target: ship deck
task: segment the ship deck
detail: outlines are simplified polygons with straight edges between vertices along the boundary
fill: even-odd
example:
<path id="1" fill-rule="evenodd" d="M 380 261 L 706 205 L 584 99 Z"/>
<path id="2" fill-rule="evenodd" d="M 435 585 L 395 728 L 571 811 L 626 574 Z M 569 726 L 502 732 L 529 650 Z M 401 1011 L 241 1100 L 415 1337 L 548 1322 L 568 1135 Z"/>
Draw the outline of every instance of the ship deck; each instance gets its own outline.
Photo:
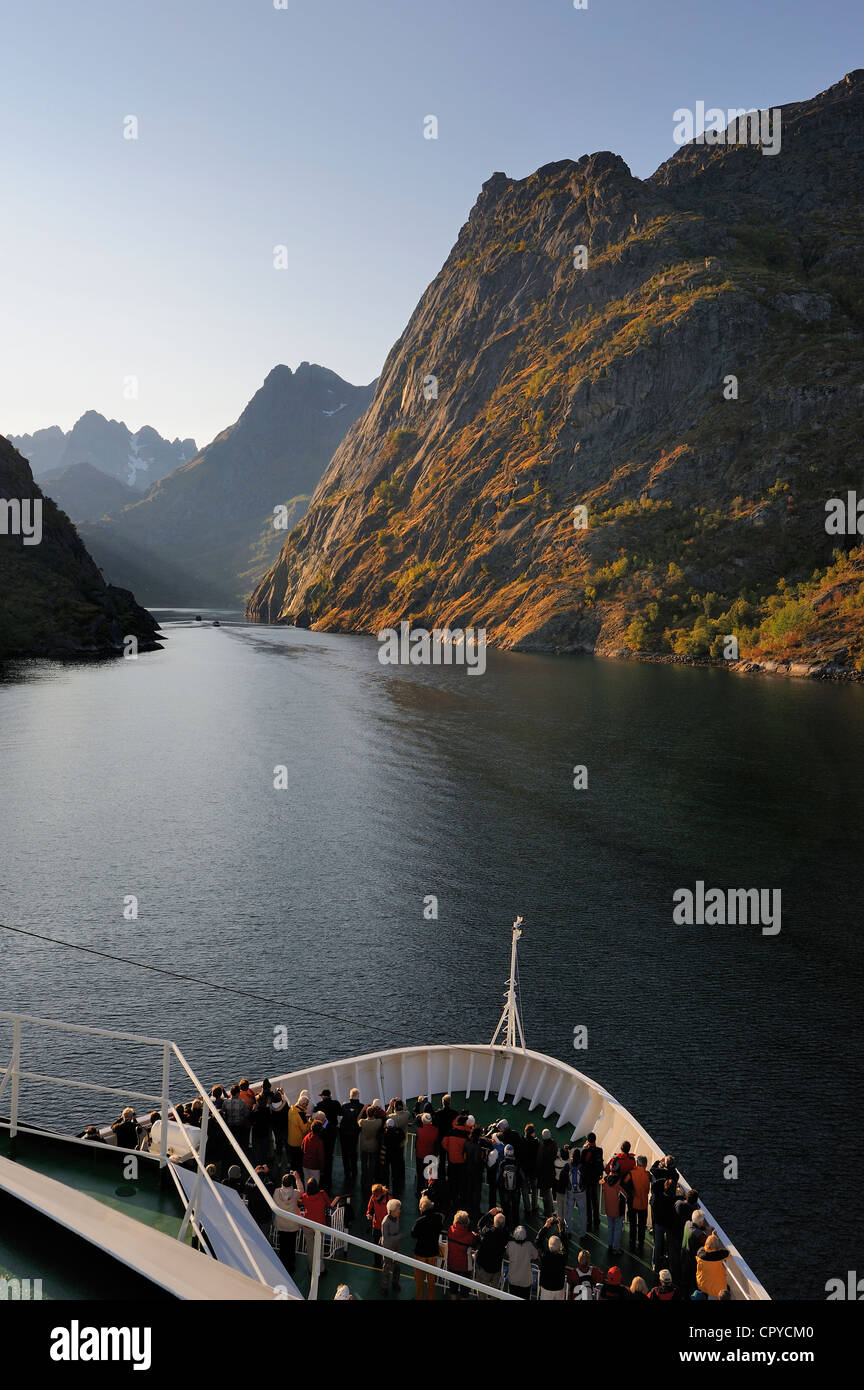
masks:
<path id="1" fill-rule="evenodd" d="M 42 1299 L 151 1299 L 165 1296 L 152 1283 L 94 1249 L 92 1245 L 0 1193 L 0 1278 L 42 1281 Z M 19 1133 L 14 1142 L 15 1161 L 172 1237 L 177 1237 L 183 1215 L 171 1176 L 159 1172 L 158 1164 L 145 1159 L 138 1164 L 138 1176 L 133 1180 L 122 1179 L 123 1155 L 111 1146 L 71 1144 L 51 1134 Z M 7 1130 L 0 1129 L 0 1157 L 12 1157 L 12 1143 Z"/>
<path id="2" fill-rule="evenodd" d="M 92 1197 L 101 1203 L 175 1238 L 183 1215 L 173 1181 L 153 1160 L 141 1160 L 135 1180 L 123 1180 L 123 1157 L 111 1146 L 69 1144 L 46 1132 L 45 1136 L 28 1133 L 16 1137 L 15 1160 Z M 159 1294 L 129 1270 L 123 1270 L 46 1222 L 42 1239 L 35 1227 L 37 1216 L 16 1211 L 5 1204 L 0 1228 L 0 1278 L 41 1278 L 44 1298 L 104 1299 L 153 1297 Z M 402 1270 L 399 1293 L 382 1294 L 380 1271 L 356 1247 L 348 1246 L 326 1261 L 326 1272 L 319 1282 L 319 1298 L 331 1299 L 340 1283 L 346 1283 L 358 1300 L 413 1300 L 416 1292 L 411 1270 Z M 539 1134 L 546 1127 L 559 1144 L 570 1141 L 571 1129 L 557 1129 L 551 1119 L 543 1120 L 541 1105 L 530 1111 L 528 1101 L 514 1104 L 453 1091 L 453 1107 L 468 1109 L 484 1128 L 503 1117 L 519 1132 L 531 1121 Z M 413 1254 L 410 1230 L 418 1214 L 413 1167 L 409 1159 L 402 1201 L 403 1254 Z M 569 1263 L 573 1263 L 581 1245 L 590 1251 L 592 1262 L 605 1270 L 613 1262 L 607 1251 L 604 1216 L 599 1234 L 579 1243 L 577 1231 L 571 1241 Z M 627 1284 L 639 1273 L 651 1287 L 650 1231 L 644 1259 L 626 1251 L 614 1258 Z M 359 1177 L 352 1190 L 354 1215 L 351 1234 L 368 1237 Z M 299 1253 L 294 1278 L 304 1296 L 309 1293 L 310 1277 L 308 1259 Z M 332 1196 L 347 1191 L 338 1146 L 334 1159 Z M 0 1155 L 10 1157 L 10 1140 L 7 1132 L 0 1129 Z M 545 1218 L 521 1218 L 529 1231 L 535 1235 Z M 438 1284 L 437 1297 L 446 1297 L 452 1289 Z"/>
<path id="3" fill-rule="evenodd" d="M 319 1282 L 319 1298 L 332 1298 L 339 1284 L 347 1284 L 355 1298 L 362 1300 L 407 1301 L 415 1299 L 415 1285 L 411 1269 L 401 1271 L 399 1294 L 381 1292 L 381 1272 L 370 1262 L 357 1257 L 362 1253 L 350 1246 L 326 1261 L 327 1274 Z M 515 1106 L 492 1097 L 486 1102 L 475 1091 L 468 1100 L 463 1093 L 452 1091 L 452 1105 L 456 1110 L 467 1109 L 484 1129 L 499 1119 L 507 1119 L 520 1134 L 527 1123 L 533 1123 L 538 1135 L 546 1128 L 559 1145 L 571 1141 L 572 1129 L 557 1130 L 551 1120 L 543 1120 L 540 1105 L 531 1112 L 527 1101 Z M 642 1275 L 650 1289 L 655 1281 L 652 1276 L 650 1230 L 647 1237 L 645 1255 L 640 1257 L 626 1250 L 613 1259 L 607 1252 L 605 1217 L 601 1214 L 600 1233 L 580 1243 L 578 1230 L 571 1238 L 568 1263 L 574 1263 L 580 1248 L 589 1250 L 593 1263 L 604 1270 L 616 1263 L 622 1272 L 622 1281 L 629 1284 L 636 1275 Z M 406 1165 L 405 1189 L 402 1195 L 402 1254 L 413 1254 L 410 1230 L 419 1213 L 415 1193 L 413 1168 L 409 1161 Z M 353 1188 L 354 1221 L 350 1229 L 352 1234 L 366 1237 L 365 1204 L 361 1199 L 359 1177 Z M 298 1258 L 294 1279 L 305 1296 L 308 1292 L 310 1280 L 307 1261 L 301 1254 Z M 334 1178 L 332 1196 L 350 1190 L 344 1182 L 338 1146 L 333 1167 Z M 546 1220 L 542 1215 L 538 1218 L 522 1218 L 522 1222 L 533 1236 Z M 450 1291 L 439 1284 L 436 1294 L 439 1298 L 448 1296 Z M 623 1240 L 629 1239 L 626 1222 Z M 484 1183 L 483 1194 L 487 1199 L 488 1189 Z"/>

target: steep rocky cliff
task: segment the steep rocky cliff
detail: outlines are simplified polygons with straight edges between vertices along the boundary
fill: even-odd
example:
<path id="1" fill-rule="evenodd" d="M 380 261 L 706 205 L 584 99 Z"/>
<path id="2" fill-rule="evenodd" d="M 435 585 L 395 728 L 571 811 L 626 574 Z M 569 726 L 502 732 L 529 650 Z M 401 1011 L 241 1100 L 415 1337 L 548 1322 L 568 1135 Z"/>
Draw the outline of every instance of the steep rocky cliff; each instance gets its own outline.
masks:
<path id="1" fill-rule="evenodd" d="M 747 144 L 687 145 L 644 182 L 632 176 L 622 158 L 607 152 L 554 163 L 518 182 L 499 172 L 487 181 L 448 259 L 388 357 L 370 408 L 336 453 L 303 519 L 254 593 L 247 612 L 254 620 L 371 631 L 406 618 L 422 626 L 480 624 L 501 647 L 718 656 L 725 633 L 737 635 L 743 655 L 864 661 L 860 554 L 847 555 L 861 539 L 826 535 L 824 502 L 861 482 L 861 423 L 864 410 L 864 73 L 858 71 L 814 99 L 782 108 L 782 150 L 772 157 Z"/>
<path id="2" fill-rule="evenodd" d="M 35 485 L 28 463 L 5 438 L 0 439 L 0 659 L 34 656 L 67 657 L 111 655 L 122 651 L 125 637 L 136 636 L 140 651 L 158 648 L 157 625 L 149 614 L 137 605 L 131 593 L 106 584 L 66 515 Z M 36 544 L 25 544 L 23 534 L 10 534 L 15 516 L 5 504 L 20 504 L 22 500 L 41 501 L 41 537 Z"/>
<path id="3" fill-rule="evenodd" d="M 80 526 L 82 536 L 110 580 L 129 586 L 150 605 L 244 603 L 262 571 L 276 558 L 288 528 L 274 528 L 274 507 L 287 507 L 289 528 L 304 514 L 313 491 L 347 429 L 368 406 L 374 385 L 352 386 L 330 370 L 304 362 L 295 372 L 286 366 L 276 366 L 237 420 L 188 463 L 157 483 L 143 499 L 103 520 Z"/>

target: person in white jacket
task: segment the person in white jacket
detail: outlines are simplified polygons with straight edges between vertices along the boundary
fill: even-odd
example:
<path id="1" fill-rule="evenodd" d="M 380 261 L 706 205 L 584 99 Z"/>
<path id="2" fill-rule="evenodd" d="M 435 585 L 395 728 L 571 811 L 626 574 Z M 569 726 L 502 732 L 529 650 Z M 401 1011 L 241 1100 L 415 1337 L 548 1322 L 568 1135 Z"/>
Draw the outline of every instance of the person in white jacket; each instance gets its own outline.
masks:
<path id="1" fill-rule="evenodd" d="M 506 1247 L 505 1254 L 508 1264 L 508 1292 L 526 1300 L 530 1298 L 532 1283 L 532 1262 L 539 1259 L 537 1248 L 529 1238 L 526 1228 L 520 1224 L 515 1230 Z"/>
<path id="2" fill-rule="evenodd" d="M 297 1171 L 284 1174 L 280 1187 L 274 1191 L 273 1200 L 276 1208 L 275 1219 L 279 1256 L 289 1274 L 293 1276 L 295 1269 L 297 1235 L 299 1227 L 292 1217 L 299 1214 L 299 1199 L 304 1190 L 303 1180 Z"/>

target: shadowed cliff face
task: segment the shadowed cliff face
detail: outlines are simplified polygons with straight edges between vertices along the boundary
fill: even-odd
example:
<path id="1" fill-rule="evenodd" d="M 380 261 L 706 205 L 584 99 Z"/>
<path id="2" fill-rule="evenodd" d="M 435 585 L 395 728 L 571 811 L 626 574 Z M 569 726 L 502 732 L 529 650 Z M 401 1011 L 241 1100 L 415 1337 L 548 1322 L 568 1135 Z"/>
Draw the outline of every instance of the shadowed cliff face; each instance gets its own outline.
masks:
<path id="1" fill-rule="evenodd" d="M 481 624 L 501 647 L 718 656 L 722 634 L 736 633 L 743 655 L 831 657 L 842 664 L 864 656 L 859 611 L 824 622 L 824 594 L 842 584 L 852 608 L 860 595 L 860 557 L 831 557 L 860 540 L 826 535 L 824 502 L 857 482 L 864 390 L 862 231 L 864 74 L 859 71 L 814 99 L 782 108 L 782 149 L 771 157 L 748 145 L 687 146 L 643 183 L 610 152 L 552 164 L 519 182 L 497 173 L 486 183 L 452 251 L 387 360 L 370 407 L 339 447 L 303 519 L 251 597 L 251 619 L 373 631 L 407 618 L 423 626 Z M 823 619 L 810 621 L 817 598 Z"/>
<path id="2" fill-rule="evenodd" d="M 304 514 L 312 493 L 349 426 L 368 406 L 374 386 L 352 386 L 330 370 L 305 362 L 294 372 L 283 364 L 274 368 L 237 421 L 188 463 L 157 483 L 144 498 L 100 521 L 90 520 L 81 527 L 81 534 L 110 579 L 131 586 L 146 602 L 159 606 L 182 603 L 239 605 L 244 603 L 263 570 L 276 558 L 288 529 Z M 274 529 L 274 507 L 282 505 L 288 509 L 288 527 Z"/>
<path id="3" fill-rule="evenodd" d="M 136 636 L 140 650 L 155 650 L 158 627 L 151 615 L 138 606 L 130 592 L 107 585 L 66 515 L 35 485 L 28 463 L 6 439 L 0 436 L 0 499 L 41 501 L 41 540 L 36 544 L 25 544 L 22 534 L 0 534 L 0 659 L 31 656 L 52 657 L 100 656 L 121 653 L 125 637 Z"/>

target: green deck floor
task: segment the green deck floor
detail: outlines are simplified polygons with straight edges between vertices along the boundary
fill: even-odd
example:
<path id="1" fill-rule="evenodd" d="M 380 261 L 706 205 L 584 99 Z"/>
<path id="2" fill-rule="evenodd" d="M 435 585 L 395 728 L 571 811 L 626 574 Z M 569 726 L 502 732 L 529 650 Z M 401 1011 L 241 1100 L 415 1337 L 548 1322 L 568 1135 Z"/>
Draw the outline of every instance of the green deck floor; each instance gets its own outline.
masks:
<path id="1" fill-rule="evenodd" d="M 403 1270 L 399 1293 L 382 1294 L 380 1285 L 381 1275 L 359 1249 L 350 1246 L 334 1258 L 326 1261 L 327 1274 L 319 1282 L 319 1298 L 332 1298 L 339 1284 L 346 1283 L 357 1298 L 364 1300 L 410 1301 L 416 1297 L 412 1269 Z M 456 1110 L 467 1109 L 484 1129 L 498 1119 L 507 1119 L 520 1134 L 527 1123 L 533 1123 L 538 1136 L 547 1128 L 558 1144 L 569 1143 L 572 1130 L 557 1130 L 551 1120 L 543 1120 L 541 1106 L 530 1112 L 527 1101 L 515 1106 L 491 1098 L 486 1102 L 478 1092 L 466 1099 L 465 1094 L 453 1092 L 452 1104 Z M 584 1246 L 591 1254 L 592 1262 L 604 1270 L 614 1263 L 621 1269 L 623 1281 L 628 1285 L 636 1275 L 642 1275 L 650 1289 L 654 1281 L 651 1264 L 651 1239 L 649 1231 L 644 1258 L 627 1252 L 613 1258 L 607 1254 L 605 1217 L 601 1215 L 601 1229 L 598 1236 L 589 1236 Z M 418 1214 L 414 1188 L 413 1164 L 406 1164 L 405 1190 L 402 1195 L 402 1253 L 409 1255 L 413 1252 L 410 1230 Z M 354 1222 L 349 1233 L 362 1238 L 369 1238 L 358 1177 L 353 1189 Z M 310 1283 L 307 1259 L 300 1255 L 294 1277 L 303 1293 L 307 1295 Z M 333 1196 L 346 1190 L 338 1146 L 334 1166 Z M 523 1218 L 523 1222 L 533 1235 L 546 1218 L 532 1220 Z M 577 1230 L 571 1240 L 570 1263 L 574 1262 L 579 1246 Z M 448 1297 L 451 1290 L 439 1283 L 435 1297 Z M 629 1228 L 625 1222 L 623 1240 L 629 1240 Z M 484 1182 L 483 1192 L 484 1202 L 489 1194 Z"/>
<path id="2" fill-rule="evenodd" d="M 0 1193 L 0 1277 L 41 1280 L 43 1299 L 150 1299 L 168 1297 L 148 1281 L 81 1238 L 11 1198 Z M 139 1160 L 137 1178 L 127 1181 L 123 1176 L 123 1156 L 110 1146 L 69 1144 L 50 1135 L 19 1134 L 14 1141 L 14 1160 L 176 1238 L 182 1218 L 182 1208 L 170 1174 L 160 1172 L 157 1164 L 145 1159 Z M 0 1156 L 13 1157 L 13 1145 L 7 1130 L 0 1130 Z"/>
<path id="3" fill-rule="evenodd" d="M 121 1154 L 111 1145 L 79 1145 L 66 1142 L 49 1135 L 19 1134 L 14 1142 L 16 1161 L 77 1190 L 164 1233 L 176 1237 L 182 1220 L 183 1212 L 174 1183 L 167 1173 L 160 1173 L 157 1162 L 142 1156 L 137 1162 L 138 1174 L 133 1180 L 123 1176 L 125 1154 Z M 7 1130 L 0 1132 L 0 1154 L 10 1158 L 10 1140 Z"/>

